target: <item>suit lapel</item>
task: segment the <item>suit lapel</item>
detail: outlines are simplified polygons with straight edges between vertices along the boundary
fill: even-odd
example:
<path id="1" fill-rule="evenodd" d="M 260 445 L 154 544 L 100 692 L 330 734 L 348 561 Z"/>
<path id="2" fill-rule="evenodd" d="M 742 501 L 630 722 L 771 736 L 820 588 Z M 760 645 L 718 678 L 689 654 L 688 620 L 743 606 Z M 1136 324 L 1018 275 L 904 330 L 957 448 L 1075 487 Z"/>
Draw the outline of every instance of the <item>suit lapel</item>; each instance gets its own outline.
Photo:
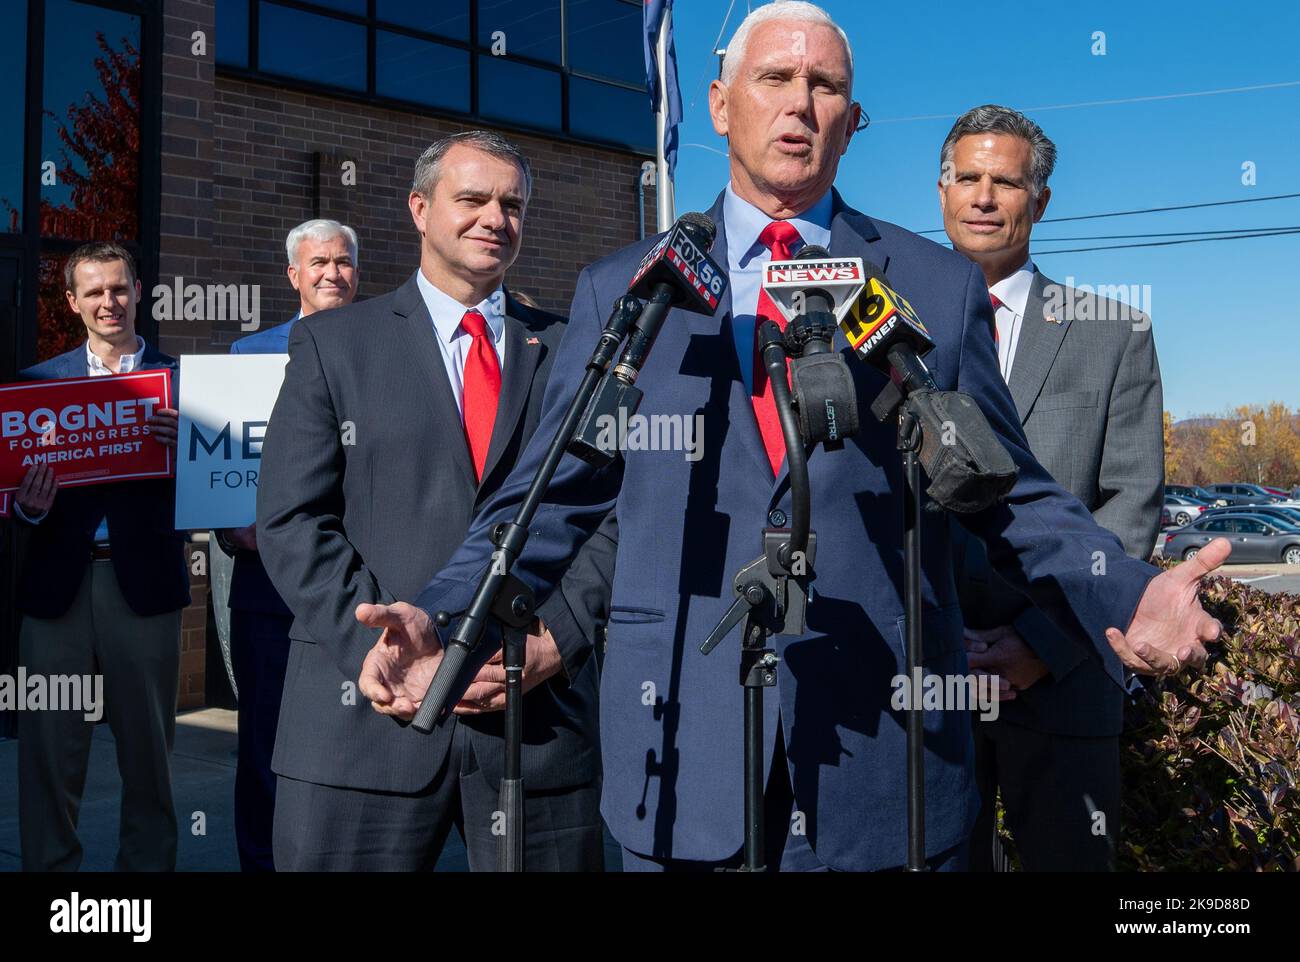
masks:
<path id="1" fill-rule="evenodd" d="M 449 439 L 438 454 L 451 457 L 468 482 L 476 489 L 478 484 L 470 457 L 463 426 L 447 375 L 432 321 L 414 275 L 397 291 L 393 307 L 401 344 L 401 355 L 414 363 L 427 389 L 422 393 L 431 411 L 437 435 Z"/>
<path id="2" fill-rule="evenodd" d="M 527 343 L 525 323 L 510 315 L 520 313 L 511 299 L 507 298 L 504 331 L 505 345 L 501 392 L 483 474 L 484 479 L 489 477 L 515 433 L 519 419 L 531 390 L 533 378 L 544 349 L 537 338 L 533 338 L 533 343 Z"/>
<path id="3" fill-rule="evenodd" d="M 745 387 L 736 350 L 735 334 L 732 322 L 733 308 L 732 291 L 729 284 L 713 317 L 687 313 L 687 329 L 703 334 L 715 334 L 723 339 L 722 356 L 732 359 L 730 370 L 713 372 L 713 376 L 730 378 L 731 384 L 730 418 L 737 435 L 757 469 L 763 472 L 759 477 L 770 475 L 771 469 L 762 441 L 754 412 L 752 399 Z M 728 253 L 724 215 L 725 190 L 718 197 L 708 214 L 717 227 L 714 244 L 709 255 L 725 271 L 728 266 Z"/>
<path id="4" fill-rule="evenodd" d="M 1027 419 L 1041 390 L 1070 324 L 1068 319 L 1053 315 L 1056 322 L 1049 321 L 1044 290 L 1051 282 L 1040 272 L 1035 272 L 1020 329 L 1008 385 L 1022 423 Z"/>

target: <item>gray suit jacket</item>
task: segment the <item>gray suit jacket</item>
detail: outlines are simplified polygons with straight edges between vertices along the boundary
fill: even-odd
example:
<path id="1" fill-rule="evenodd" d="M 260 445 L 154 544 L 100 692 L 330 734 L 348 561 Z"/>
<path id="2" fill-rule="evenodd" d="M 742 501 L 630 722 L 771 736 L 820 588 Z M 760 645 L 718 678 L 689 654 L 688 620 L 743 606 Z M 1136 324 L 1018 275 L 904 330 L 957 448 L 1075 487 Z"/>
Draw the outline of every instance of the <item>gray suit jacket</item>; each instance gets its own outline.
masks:
<path id="1" fill-rule="evenodd" d="M 1161 383 L 1150 318 L 1116 301 L 1067 288 L 1035 273 L 1008 383 L 1033 454 L 1061 485 L 1078 497 L 1092 512 L 1097 522 L 1120 537 L 1129 556 L 1145 560 L 1150 556 L 1159 524 L 1164 477 Z M 1043 731 L 1080 735 L 1118 734 L 1122 728 L 1123 693 L 1107 675 L 1086 639 L 1068 637 L 990 569 L 982 544 L 954 523 L 954 562 L 965 624 L 980 629 L 1011 623 L 1049 667 L 1051 674 L 1002 707 L 1001 718 Z"/>

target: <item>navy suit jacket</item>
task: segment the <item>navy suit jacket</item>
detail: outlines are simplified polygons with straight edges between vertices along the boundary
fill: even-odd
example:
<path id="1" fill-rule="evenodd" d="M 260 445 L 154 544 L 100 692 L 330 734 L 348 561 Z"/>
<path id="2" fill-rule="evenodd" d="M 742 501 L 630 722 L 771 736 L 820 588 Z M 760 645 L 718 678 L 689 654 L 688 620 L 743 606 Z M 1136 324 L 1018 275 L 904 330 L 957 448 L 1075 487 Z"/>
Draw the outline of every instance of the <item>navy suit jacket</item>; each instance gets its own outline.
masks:
<path id="1" fill-rule="evenodd" d="M 112 565 L 125 601 L 134 612 L 145 617 L 176 610 L 190 604 L 189 578 L 184 554 L 185 534 L 174 529 L 175 478 L 125 481 L 60 489 L 48 514 L 31 529 L 20 580 L 18 606 L 25 615 L 54 619 L 66 613 L 75 598 L 88 565 L 94 534 L 101 520 L 107 516 Z M 21 380 L 40 380 L 86 376 L 86 349 L 84 341 L 79 347 L 20 372 Z M 173 397 L 178 393 L 176 360 L 146 345 L 139 370 L 166 369 L 173 373 Z M 15 510 L 17 523 L 27 525 Z"/>
<path id="2" fill-rule="evenodd" d="M 291 617 L 292 613 L 272 584 L 258 552 L 240 550 L 234 556 L 228 604 L 231 609 L 287 617 Z M 245 336 L 231 343 L 230 354 L 288 354 L 289 335 L 299 315 L 295 314 L 289 321 Z"/>
<path id="3" fill-rule="evenodd" d="M 601 472 L 568 455 L 564 457 L 517 572 L 545 597 L 580 541 L 615 507 L 618 541 L 600 693 L 604 817 L 618 842 L 638 853 L 701 860 L 729 858 L 742 846 L 742 690 L 737 681 L 738 633 L 708 657 L 697 648 L 733 600 L 734 572 L 761 553 L 761 530 L 773 508 L 791 512 L 787 467 L 773 480 L 737 361 L 728 294 L 712 317 L 672 311 L 639 378 L 642 415 L 703 416 L 703 457 L 690 463 L 680 451 L 633 450 Z M 865 410 L 885 384 L 884 375 L 849 356 L 863 414 L 862 430 L 839 451 L 816 450 L 809 459 L 817 555 L 805 635 L 775 638 L 780 658 L 777 696 L 765 699 L 766 764 L 770 766 L 779 711 L 796 801 L 815 852 L 832 869 L 871 870 L 905 863 L 905 717 L 891 708 L 892 680 L 904 672 L 903 476 L 893 425 L 876 423 Z M 925 320 L 937 345 L 926 359 L 940 388 L 973 394 L 1021 471 L 1005 501 L 961 520 L 988 543 L 992 565 L 1057 621 L 1102 644 L 1107 626 L 1127 627 L 1154 568 L 1126 557 L 1122 545 L 1034 461 L 996 361 L 986 283 L 976 267 L 958 253 L 849 208 L 835 193 L 830 251 L 835 256 L 860 256 L 880 267 Z M 416 599 L 425 610 L 463 610 L 490 555 L 489 531 L 513 513 L 582 376 L 607 314 L 656 236 L 592 264 L 579 277 L 570 320 L 547 390 L 542 422 L 511 476 L 476 516 L 467 541 Z M 927 853 L 936 855 L 966 839 L 977 810 L 969 715 L 962 709 L 926 713 Z M 926 511 L 921 529 L 925 671 L 949 675 L 967 671 L 945 516 Z M 720 197 L 710 214 L 719 227 L 712 256 L 725 265 L 727 238 Z M 1092 576 L 1093 552 L 1106 555 L 1108 575 Z"/>
<path id="4" fill-rule="evenodd" d="M 355 620 L 355 606 L 411 598 L 462 542 L 476 510 L 507 477 L 541 415 L 543 394 L 565 326 L 564 318 L 525 306 L 507 296 L 501 394 L 482 479 L 477 479 L 430 315 L 413 274 L 398 290 L 353 305 L 313 314 L 294 325 L 286 375 L 264 438 L 257 520 L 262 561 L 295 617 L 272 768 L 279 775 L 320 784 L 401 793 L 425 790 L 444 767 L 457 725 L 465 725 L 482 773 L 495 785 L 504 769 L 502 712 L 453 718 L 427 736 L 376 712 L 355 688 L 363 661 L 380 634 Z M 596 663 L 589 656 L 587 615 L 560 590 L 538 609 L 564 657 L 564 671 L 525 694 L 522 767 L 528 789 L 546 791 L 585 785 L 599 774 L 596 708 Z M 584 550 L 596 571 L 612 564 Z"/>

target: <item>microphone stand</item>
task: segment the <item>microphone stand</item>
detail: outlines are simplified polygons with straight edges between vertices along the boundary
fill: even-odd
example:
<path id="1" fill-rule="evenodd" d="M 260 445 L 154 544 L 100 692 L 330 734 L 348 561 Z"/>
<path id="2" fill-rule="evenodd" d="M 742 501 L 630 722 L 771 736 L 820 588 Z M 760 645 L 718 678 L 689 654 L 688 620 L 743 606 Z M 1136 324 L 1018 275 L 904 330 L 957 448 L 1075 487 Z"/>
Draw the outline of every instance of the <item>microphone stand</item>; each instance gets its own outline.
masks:
<path id="1" fill-rule="evenodd" d="M 904 568 L 905 648 L 906 676 L 912 691 L 906 720 L 907 798 L 907 851 L 906 872 L 928 872 L 925 856 L 925 804 L 923 702 L 919 685 L 923 654 L 921 607 L 921 475 L 919 454 L 923 440 L 923 425 L 904 402 L 904 393 L 892 378 L 873 403 L 872 410 L 881 423 L 897 411 L 898 427 L 896 447 L 901 452 L 905 481 L 904 504 Z M 903 352 L 891 350 L 888 358 L 907 383 L 921 380 L 927 375 L 921 362 Z"/>
<path id="2" fill-rule="evenodd" d="M 499 850 L 498 870 L 516 872 L 524 870 L 524 791 L 521 762 L 523 716 L 522 687 L 527 629 L 534 621 L 535 601 L 531 588 L 511 573 L 528 540 L 530 525 L 585 410 L 642 307 L 638 299 L 627 294 L 617 302 L 586 368 L 585 375 L 512 521 L 495 526 L 491 539 L 496 548 L 490 565 L 481 578 L 470 605 L 463 613 L 437 612 L 434 621 L 439 628 L 447 628 L 455 614 L 463 614 L 444 649 L 444 656 L 411 725 L 426 735 L 438 721 L 472 651 L 476 648 L 491 620 L 502 625 L 502 649 L 506 680 L 503 776 L 499 791 L 499 807 L 505 822 Z"/>
<path id="3" fill-rule="evenodd" d="M 744 691 L 744 862 L 739 872 L 766 872 L 763 764 L 763 688 L 776 686 L 777 651 L 767 646 L 772 635 L 802 635 L 805 629 L 806 583 L 811 581 L 817 535 L 810 530 L 810 489 L 806 455 L 787 380 L 786 351 L 780 330 L 768 320 L 759 329 L 762 358 L 773 388 L 773 397 L 781 425 L 789 471 L 792 505 L 790 529 L 763 528 L 763 554 L 740 569 L 732 582 L 738 597 L 699 648 L 707 656 L 743 618 L 744 622 L 739 678 Z"/>

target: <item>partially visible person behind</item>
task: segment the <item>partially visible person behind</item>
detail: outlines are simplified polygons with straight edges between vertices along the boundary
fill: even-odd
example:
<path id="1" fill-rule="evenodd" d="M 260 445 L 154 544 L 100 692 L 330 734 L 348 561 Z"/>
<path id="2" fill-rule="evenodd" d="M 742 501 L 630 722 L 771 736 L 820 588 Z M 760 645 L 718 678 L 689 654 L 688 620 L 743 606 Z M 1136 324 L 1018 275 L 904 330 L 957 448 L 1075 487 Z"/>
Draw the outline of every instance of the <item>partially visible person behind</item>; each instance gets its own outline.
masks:
<path id="1" fill-rule="evenodd" d="M 169 772 L 178 690 L 181 612 L 190 599 L 183 533 L 173 531 L 175 479 L 132 480 L 58 490 L 56 472 L 46 464 L 29 470 L 15 499 L 15 522 L 30 528 L 17 596 L 22 616 L 18 662 L 31 676 L 103 675 L 103 709 L 114 738 L 122 787 L 117 870 L 171 871 L 176 863 L 177 829 Z M 83 857 L 77 826 L 94 726 L 82 710 L 19 711 L 19 816 L 22 866 L 29 871 L 76 871 Z M 76 348 L 21 372 L 22 380 L 108 376 L 153 369 L 176 371 L 176 361 L 147 345 L 134 329 L 142 288 L 129 252 L 114 243 L 89 243 L 72 252 L 65 267 L 66 299 L 85 326 L 88 339 Z M 148 420 L 152 438 L 143 443 L 176 446 L 177 410 L 163 407 Z"/>
<path id="2" fill-rule="evenodd" d="M 289 630 L 294 618 L 268 577 L 258 552 L 256 524 L 216 532 L 222 548 L 234 558 L 229 597 L 231 664 L 238 693 L 238 756 L 235 785 L 235 832 L 241 867 L 245 871 L 273 871 L 272 830 L 275 796 L 275 777 L 271 765 L 290 645 Z M 317 312 L 353 303 L 359 278 L 358 239 L 354 230 L 334 220 L 312 219 L 293 228 L 286 237 L 287 275 L 300 299 L 299 309 L 288 321 L 236 340 L 231 346 L 231 354 L 287 354 L 290 333 L 296 321 Z"/>
<path id="3" fill-rule="evenodd" d="M 1164 477 L 1161 379 L 1149 320 L 1117 302 L 1075 292 L 1045 277 L 1028 255 L 1032 230 L 1047 208 L 1057 149 L 1037 124 L 1012 109 L 989 104 L 970 110 L 957 121 L 942 146 L 939 198 L 949 240 L 982 269 L 994 310 L 998 359 L 1032 452 L 1047 471 L 1089 509 L 1097 523 L 1118 536 L 1130 558 L 1149 559 L 1159 525 Z M 1120 781 L 1119 750 L 1124 694 L 1099 659 L 1089 657 L 1087 639 L 1068 637 L 993 570 L 982 542 L 953 523 L 954 561 L 970 665 L 1011 683 L 997 719 L 974 721 L 976 776 L 983 806 L 972 837 L 971 868 L 989 870 L 1003 864 L 992 813 L 999 792 L 1022 865 L 1029 871 L 1105 871 L 1110 865 L 1119 826 Z M 1118 659 L 1105 652 L 1114 676 L 1119 674 Z"/>

